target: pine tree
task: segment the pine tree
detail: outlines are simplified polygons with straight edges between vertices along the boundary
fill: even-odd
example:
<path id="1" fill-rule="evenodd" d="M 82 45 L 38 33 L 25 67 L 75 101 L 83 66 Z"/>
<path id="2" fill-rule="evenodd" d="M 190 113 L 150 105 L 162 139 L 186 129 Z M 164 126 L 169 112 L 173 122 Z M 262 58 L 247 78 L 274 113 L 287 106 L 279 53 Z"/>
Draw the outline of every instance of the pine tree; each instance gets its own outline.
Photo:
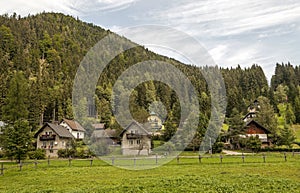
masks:
<path id="1" fill-rule="evenodd" d="M 4 129 L 4 132 L 2 138 L 2 143 L 4 151 L 7 156 L 7 157 L 15 159 L 19 162 L 24 159 L 25 159 L 30 148 L 31 142 L 31 136 L 30 129 L 28 121 L 27 121 L 23 119 L 19 119 L 12 124 L 7 124 Z"/>
<path id="2" fill-rule="evenodd" d="M 259 111 L 257 113 L 257 117 L 254 119 L 261 124 L 266 128 L 270 130 L 273 135 L 276 135 L 278 129 L 277 126 L 277 120 L 275 116 L 274 108 L 273 107 L 270 103 L 269 99 L 265 97 L 261 96 L 258 98 L 260 109 L 259 107 Z"/>
<path id="3" fill-rule="evenodd" d="M 286 124 L 284 127 L 285 128 L 281 130 L 279 138 L 279 144 L 281 145 L 285 145 L 289 147 L 290 148 L 291 148 L 291 144 L 294 142 L 295 138 L 295 136 L 289 125 Z"/>
<path id="4" fill-rule="evenodd" d="M 285 119 L 287 124 L 291 124 L 295 123 L 296 119 L 295 115 L 292 108 L 290 104 L 288 103 L 286 108 L 286 112 Z"/>
<path id="5" fill-rule="evenodd" d="M 27 80 L 24 75 L 23 72 L 19 71 L 20 72 L 14 72 L 13 76 L 10 82 L 9 87 L 8 93 L 6 97 L 4 106 L 2 108 L 3 115 L 2 117 L 5 122 L 9 123 L 13 123 L 19 119 L 23 119 L 27 120 L 28 116 L 28 103 L 27 99 L 28 95 L 28 84 Z"/>
<path id="6" fill-rule="evenodd" d="M 300 98 L 298 95 L 295 99 L 294 106 L 294 112 L 296 120 L 295 122 L 298 123 L 300 123 Z"/>

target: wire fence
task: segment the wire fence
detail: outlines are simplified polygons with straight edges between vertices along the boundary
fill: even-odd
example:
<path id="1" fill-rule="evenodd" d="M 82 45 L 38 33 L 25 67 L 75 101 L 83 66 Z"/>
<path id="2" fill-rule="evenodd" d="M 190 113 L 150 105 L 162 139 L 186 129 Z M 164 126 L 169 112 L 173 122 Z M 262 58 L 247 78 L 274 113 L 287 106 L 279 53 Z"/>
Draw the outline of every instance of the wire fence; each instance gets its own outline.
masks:
<path id="1" fill-rule="evenodd" d="M 156 155 L 148 157 L 106 157 L 86 159 L 51 159 L 49 158 L 45 160 L 33 160 L 23 161 L 19 163 L 12 161 L 0 161 L 0 176 L 3 176 L 10 171 L 20 171 L 34 169 L 56 167 L 103 167 L 111 165 L 116 166 L 133 166 L 158 165 L 163 162 L 169 159 L 168 165 L 200 164 L 239 164 L 262 163 L 273 163 L 296 162 L 300 162 L 300 152 L 292 152 L 288 153 L 273 153 L 251 154 L 231 155 L 227 155 L 219 154 L 221 155 L 189 156 L 162 156 Z"/>

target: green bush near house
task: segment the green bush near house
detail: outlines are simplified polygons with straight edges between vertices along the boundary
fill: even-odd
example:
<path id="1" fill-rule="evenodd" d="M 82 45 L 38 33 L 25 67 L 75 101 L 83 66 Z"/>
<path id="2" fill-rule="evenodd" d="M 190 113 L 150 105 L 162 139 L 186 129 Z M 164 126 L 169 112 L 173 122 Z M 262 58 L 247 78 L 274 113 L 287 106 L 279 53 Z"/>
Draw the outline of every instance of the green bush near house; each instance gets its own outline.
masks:
<path id="1" fill-rule="evenodd" d="M 41 160 L 46 158 L 46 153 L 44 149 L 36 149 L 38 150 L 28 152 L 28 155 L 29 159 L 36 159 Z"/>

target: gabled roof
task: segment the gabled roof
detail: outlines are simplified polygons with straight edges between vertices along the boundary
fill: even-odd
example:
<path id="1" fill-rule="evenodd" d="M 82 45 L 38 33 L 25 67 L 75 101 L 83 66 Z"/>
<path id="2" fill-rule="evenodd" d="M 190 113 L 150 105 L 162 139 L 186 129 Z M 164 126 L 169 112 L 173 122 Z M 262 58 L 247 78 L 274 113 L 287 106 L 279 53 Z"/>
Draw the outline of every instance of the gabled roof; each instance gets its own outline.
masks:
<path id="1" fill-rule="evenodd" d="M 35 137 L 37 137 L 39 133 L 43 131 L 44 128 L 48 126 L 49 127 L 60 137 L 67 138 L 74 138 L 74 136 L 64 127 L 63 126 L 50 123 L 45 123 L 42 128 L 39 129 L 34 136 Z"/>
<path id="2" fill-rule="evenodd" d="M 92 133 L 92 137 L 97 138 L 112 138 L 116 137 L 116 130 L 107 129 L 105 130 L 96 130 Z"/>
<path id="3" fill-rule="evenodd" d="M 80 131 L 84 132 L 86 131 L 77 121 L 73 120 L 69 120 L 64 118 L 62 121 L 62 122 L 64 121 L 72 130 L 76 131 Z"/>
<path id="4" fill-rule="evenodd" d="M 137 122 L 136 121 L 132 121 L 121 133 L 120 136 L 123 136 L 126 131 L 133 125 L 134 125 L 134 124 L 138 126 L 138 127 L 141 131 L 145 132 L 145 135 L 150 135 L 150 133 L 141 125 Z"/>
<path id="5" fill-rule="evenodd" d="M 252 114 L 252 115 L 257 113 L 253 112 L 250 112 L 248 113 L 244 116 L 243 120 L 247 118 L 248 116 Z"/>
<path id="6" fill-rule="evenodd" d="M 103 123 L 95 123 L 97 124 L 92 124 L 93 127 L 97 130 L 104 130 L 105 128 L 105 124 Z"/>
<path id="7" fill-rule="evenodd" d="M 254 120 L 252 120 L 246 123 L 246 127 L 247 127 L 251 124 L 253 123 L 254 124 L 258 127 L 265 131 L 268 135 L 269 134 L 272 132 L 266 128 L 256 121 Z"/>

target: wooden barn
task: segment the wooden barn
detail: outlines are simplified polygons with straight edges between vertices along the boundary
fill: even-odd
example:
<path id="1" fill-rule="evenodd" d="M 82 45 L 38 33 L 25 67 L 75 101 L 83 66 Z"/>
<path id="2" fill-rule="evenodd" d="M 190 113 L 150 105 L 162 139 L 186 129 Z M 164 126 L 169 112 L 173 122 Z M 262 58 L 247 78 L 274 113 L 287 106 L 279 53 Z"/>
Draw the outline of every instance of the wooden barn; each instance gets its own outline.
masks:
<path id="1" fill-rule="evenodd" d="M 258 136 L 262 143 L 262 147 L 270 146 L 271 145 L 271 141 L 269 140 L 268 136 L 271 132 L 266 128 L 260 124 L 256 121 L 254 120 L 252 120 L 247 123 L 246 124 L 246 134 L 241 137 L 247 137 L 254 136 L 254 137 Z"/>

